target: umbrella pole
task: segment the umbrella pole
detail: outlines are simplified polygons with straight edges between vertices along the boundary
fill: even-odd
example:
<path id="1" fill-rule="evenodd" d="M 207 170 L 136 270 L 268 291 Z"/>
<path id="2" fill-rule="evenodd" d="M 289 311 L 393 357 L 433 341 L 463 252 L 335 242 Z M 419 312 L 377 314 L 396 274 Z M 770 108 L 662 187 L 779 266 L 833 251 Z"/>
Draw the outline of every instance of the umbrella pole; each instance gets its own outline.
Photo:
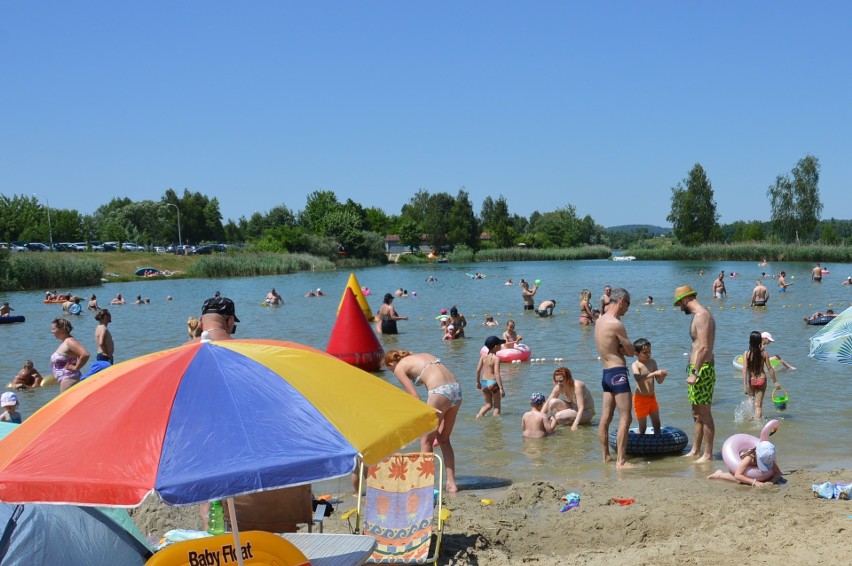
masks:
<path id="1" fill-rule="evenodd" d="M 242 550 L 235 508 L 233 497 L 229 497 L 227 500 L 231 522 L 232 533 L 237 554 L 238 566 L 244 566 L 244 561 L 242 555 Z"/>

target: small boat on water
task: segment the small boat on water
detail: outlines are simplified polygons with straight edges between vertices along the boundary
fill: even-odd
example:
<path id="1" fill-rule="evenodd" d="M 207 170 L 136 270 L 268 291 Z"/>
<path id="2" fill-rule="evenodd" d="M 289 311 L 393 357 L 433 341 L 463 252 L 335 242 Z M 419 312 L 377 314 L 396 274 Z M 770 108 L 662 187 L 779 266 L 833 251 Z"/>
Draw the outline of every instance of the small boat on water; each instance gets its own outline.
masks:
<path id="1" fill-rule="evenodd" d="M 12 316 L 0 316 L 0 324 L 4 324 L 21 323 L 25 322 L 25 316 L 21 315 L 16 315 Z"/>
<path id="2" fill-rule="evenodd" d="M 613 256 L 611 261 L 633 261 L 636 259 L 635 256 Z"/>

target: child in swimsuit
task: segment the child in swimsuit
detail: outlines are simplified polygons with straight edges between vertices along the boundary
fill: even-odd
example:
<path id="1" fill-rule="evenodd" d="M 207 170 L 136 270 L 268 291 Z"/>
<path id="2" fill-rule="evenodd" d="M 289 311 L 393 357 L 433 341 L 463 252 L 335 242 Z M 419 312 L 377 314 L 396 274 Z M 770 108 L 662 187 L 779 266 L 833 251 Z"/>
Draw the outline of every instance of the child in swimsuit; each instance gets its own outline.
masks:
<path id="1" fill-rule="evenodd" d="M 476 418 L 478 419 L 493 409 L 493 415 L 498 416 L 501 411 L 501 399 L 505 396 L 500 371 L 500 360 L 496 353 L 505 341 L 495 336 L 489 336 L 485 341 L 485 347 L 488 348 L 488 353 L 480 357 L 476 370 L 476 387 L 483 392 L 485 405 L 479 410 Z"/>
<path id="2" fill-rule="evenodd" d="M 0 405 L 2 405 L 2 413 L 0 413 L 0 422 L 5 422 L 17 424 L 21 424 L 22 420 L 21 414 L 17 412 L 18 403 L 18 399 L 16 394 L 12 392 L 4 392 L 1 397 L 0 401 Z"/>
<path id="3" fill-rule="evenodd" d="M 767 386 L 767 373 L 772 379 L 775 385 L 778 386 L 778 381 L 767 352 L 763 348 L 763 338 L 761 333 L 757 331 L 752 331 L 749 338 L 749 349 L 743 355 L 743 377 L 744 393 L 749 396 L 753 407 L 755 420 L 760 420 L 762 416 L 762 405 Z"/>
<path id="4" fill-rule="evenodd" d="M 661 384 L 667 375 L 667 369 L 658 369 L 656 361 L 651 357 L 651 344 L 646 338 L 640 338 L 633 343 L 637 358 L 633 363 L 631 368 L 636 382 L 635 394 L 633 398 L 634 408 L 638 423 L 638 434 L 644 434 L 646 430 L 647 417 L 650 416 L 655 435 L 661 433 L 661 426 L 658 403 L 655 394 L 655 382 Z"/>
<path id="5" fill-rule="evenodd" d="M 537 392 L 531 395 L 530 402 L 531 410 L 525 413 L 522 418 L 522 433 L 525 438 L 542 438 L 553 433 L 556 426 L 556 416 L 547 417 L 542 410 L 545 401 L 545 397 L 543 393 Z"/>
<path id="6" fill-rule="evenodd" d="M 515 322 L 511 319 L 507 321 L 507 325 L 502 337 L 505 343 L 503 346 L 503 349 L 514 348 L 516 343 L 520 342 L 522 336 L 516 333 L 515 328 Z"/>

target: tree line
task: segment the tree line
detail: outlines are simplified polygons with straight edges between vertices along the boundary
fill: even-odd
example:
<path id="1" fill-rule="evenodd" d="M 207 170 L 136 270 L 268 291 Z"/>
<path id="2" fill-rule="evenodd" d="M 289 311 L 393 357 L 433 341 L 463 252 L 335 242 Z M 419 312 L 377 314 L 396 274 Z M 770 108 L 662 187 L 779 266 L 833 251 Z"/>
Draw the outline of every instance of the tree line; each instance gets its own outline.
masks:
<path id="1" fill-rule="evenodd" d="M 654 237 L 644 228 L 631 232 L 608 232 L 589 215 L 580 217 L 571 203 L 547 212 L 534 211 L 528 218 L 510 211 L 505 197 L 485 197 L 477 213 L 464 186 L 455 195 L 419 189 L 396 215 L 375 207 L 366 207 L 349 199 L 342 203 L 332 190 L 317 190 L 307 195 L 304 209 L 295 212 L 283 205 L 224 223 L 218 199 L 185 188 L 182 195 L 169 188 L 158 201 L 115 198 L 88 215 L 69 208 L 49 208 L 34 196 L 0 194 L 0 238 L 4 241 L 36 241 L 71 242 L 112 241 L 154 245 L 216 242 L 248 244 L 258 251 L 307 253 L 329 258 L 344 254 L 360 258 L 383 258 L 386 235 L 398 235 L 400 245 L 415 251 L 427 242 L 429 249 L 440 251 L 463 245 L 476 252 L 484 247 L 506 248 L 522 244 L 534 248 L 565 248 L 599 244 L 621 250 L 640 240 Z M 818 186 L 820 168 L 818 158 L 807 154 L 788 174 L 779 175 L 767 191 L 771 222 L 740 221 L 720 226 L 710 178 L 698 162 L 672 190 L 671 209 L 668 217 L 675 240 L 686 247 L 704 243 L 752 241 L 840 243 L 852 237 L 852 220 L 820 221 L 822 209 Z"/>
<path id="2" fill-rule="evenodd" d="M 685 179 L 672 189 L 671 210 L 666 220 L 672 223 L 674 238 L 683 245 L 694 246 L 706 243 L 735 242 L 756 242 L 767 241 L 785 243 L 807 243 L 818 242 L 830 245 L 839 244 L 852 236 L 850 221 L 834 220 L 820 221 L 823 208 L 819 193 L 820 163 L 814 155 L 805 155 L 788 174 L 778 175 L 766 192 L 771 212 L 770 222 L 750 221 L 738 221 L 726 226 L 720 225 L 712 186 L 707 174 L 700 163 L 696 163 Z"/>
<path id="3" fill-rule="evenodd" d="M 342 253 L 355 257 L 384 257 L 386 235 L 399 235 L 399 245 L 415 251 L 425 244 L 428 249 L 441 250 L 463 245 L 475 251 L 484 247 L 510 247 L 522 242 L 531 247 L 552 248 L 607 243 L 605 231 L 591 216 L 579 217 L 571 203 L 552 211 L 532 213 L 529 218 L 510 213 L 507 201 L 503 196 L 485 198 L 477 215 L 467 192 L 462 187 L 455 196 L 445 192 L 432 193 L 422 188 L 394 215 L 375 207 L 365 207 L 351 199 L 341 202 L 332 190 L 318 190 L 307 195 L 305 208 L 295 212 L 282 204 L 262 213 L 223 222 L 218 199 L 185 189 L 181 196 L 172 189 L 167 190 L 159 201 L 115 198 L 88 215 L 72 209 L 49 208 L 32 195 L 0 195 L 0 236 L 6 241 L 71 242 L 112 241 L 156 245 L 179 243 L 178 222 L 181 242 L 192 244 L 211 242 L 244 243 L 259 251 L 303 253 L 337 258 Z"/>

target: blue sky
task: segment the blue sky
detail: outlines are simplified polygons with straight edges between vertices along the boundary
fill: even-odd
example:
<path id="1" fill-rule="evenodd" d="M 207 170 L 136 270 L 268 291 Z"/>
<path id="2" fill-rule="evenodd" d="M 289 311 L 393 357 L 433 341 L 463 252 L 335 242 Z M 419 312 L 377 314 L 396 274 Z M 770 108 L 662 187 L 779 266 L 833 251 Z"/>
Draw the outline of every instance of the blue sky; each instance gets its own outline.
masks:
<path id="1" fill-rule="evenodd" d="M 218 197 L 225 220 L 282 205 L 301 211 L 308 193 L 321 189 L 396 214 L 418 189 L 455 194 L 464 186 L 478 212 L 485 196 L 505 196 L 512 212 L 524 215 L 572 204 L 604 226 L 632 223 L 666 224 L 672 187 L 699 161 L 710 177 L 722 223 L 770 217 L 766 188 L 809 152 L 820 159 L 823 217 L 852 218 L 848 187 L 852 174 L 852 77 L 850 70 L 852 2 L 805 2 L 765 1 L 499 2 L 0 2 L 0 194 L 40 194 L 52 205 L 89 213 L 115 196 L 157 200 L 169 187 Z"/>

